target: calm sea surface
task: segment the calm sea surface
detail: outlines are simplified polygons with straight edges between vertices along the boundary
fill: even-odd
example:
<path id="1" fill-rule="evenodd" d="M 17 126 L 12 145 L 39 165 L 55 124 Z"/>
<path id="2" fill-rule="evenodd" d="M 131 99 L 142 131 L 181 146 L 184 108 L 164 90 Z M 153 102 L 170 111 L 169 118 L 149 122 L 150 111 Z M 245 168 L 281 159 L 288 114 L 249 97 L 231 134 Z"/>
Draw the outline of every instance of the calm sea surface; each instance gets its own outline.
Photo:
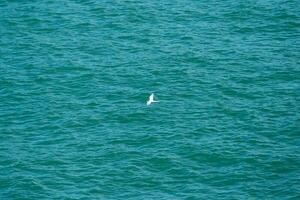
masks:
<path id="1" fill-rule="evenodd" d="M 190 200 L 243 199 L 300 199 L 300 3 L 296 0 L 241 0 L 235 1 L 159 0 L 65 0 L 25 1 L 1 0 L 0 5 L 0 200 L 71 199 L 77 200 L 100 199 L 186 199 Z M 160 102 L 146 107 L 147 98 L 153 91 Z"/>

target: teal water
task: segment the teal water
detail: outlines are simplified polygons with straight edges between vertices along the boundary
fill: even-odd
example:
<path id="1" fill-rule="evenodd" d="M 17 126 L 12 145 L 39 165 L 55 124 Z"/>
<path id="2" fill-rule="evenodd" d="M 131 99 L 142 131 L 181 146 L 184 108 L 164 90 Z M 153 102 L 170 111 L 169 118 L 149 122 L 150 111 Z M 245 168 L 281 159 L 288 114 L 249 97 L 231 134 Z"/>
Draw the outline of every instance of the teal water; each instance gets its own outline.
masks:
<path id="1" fill-rule="evenodd" d="M 0 1 L 0 199 L 155 199 L 300 199 L 300 4 L 297 0 L 221 1 L 180 0 L 108 1 L 84 0 L 8 1 Z M 147 107 L 145 102 L 153 91 L 160 102 Z"/>

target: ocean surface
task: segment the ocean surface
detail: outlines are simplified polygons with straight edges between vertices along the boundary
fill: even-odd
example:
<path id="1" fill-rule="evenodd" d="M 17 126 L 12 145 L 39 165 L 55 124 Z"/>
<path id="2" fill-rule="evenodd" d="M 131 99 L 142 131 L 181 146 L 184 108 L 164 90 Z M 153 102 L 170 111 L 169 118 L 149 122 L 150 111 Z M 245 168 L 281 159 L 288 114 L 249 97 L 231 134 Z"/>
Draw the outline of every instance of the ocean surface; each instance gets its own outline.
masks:
<path id="1" fill-rule="evenodd" d="M 300 199 L 300 3 L 296 0 L 239 0 L 235 1 L 167 0 L 59 0 L 31 1 L 1 0 L 0 5 L 0 200 L 13 200 L 71 199 L 78 200 L 101 199 L 148 199 L 167 200 L 268 199 L 273 200 Z M 146 102 L 152 91 L 160 102 L 147 106 Z"/>

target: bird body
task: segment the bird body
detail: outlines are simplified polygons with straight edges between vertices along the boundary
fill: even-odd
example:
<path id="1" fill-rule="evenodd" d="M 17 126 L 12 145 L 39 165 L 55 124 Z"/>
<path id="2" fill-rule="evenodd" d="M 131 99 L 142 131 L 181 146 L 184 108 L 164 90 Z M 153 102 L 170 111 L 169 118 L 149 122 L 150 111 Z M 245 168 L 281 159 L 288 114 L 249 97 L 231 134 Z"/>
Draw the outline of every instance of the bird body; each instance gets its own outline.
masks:
<path id="1" fill-rule="evenodd" d="M 155 101 L 154 98 L 154 94 L 152 93 L 149 97 L 148 102 L 147 100 L 147 105 L 150 105 L 152 103 L 157 102 L 159 101 Z"/>

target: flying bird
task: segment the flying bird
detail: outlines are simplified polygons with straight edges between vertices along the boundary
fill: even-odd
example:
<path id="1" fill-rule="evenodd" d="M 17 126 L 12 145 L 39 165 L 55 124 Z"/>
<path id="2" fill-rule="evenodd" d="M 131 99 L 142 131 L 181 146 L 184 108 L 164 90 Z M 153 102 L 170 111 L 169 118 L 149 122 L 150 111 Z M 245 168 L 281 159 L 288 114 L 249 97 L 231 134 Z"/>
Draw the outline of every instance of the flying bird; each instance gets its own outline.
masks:
<path id="1" fill-rule="evenodd" d="M 154 98 L 154 94 L 152 93 L 149 97 L 148 102 L 147 100 L 147 105 L 150 105 L 152 103 L 157 102 L 159 101 L 155 101 Z"/>

